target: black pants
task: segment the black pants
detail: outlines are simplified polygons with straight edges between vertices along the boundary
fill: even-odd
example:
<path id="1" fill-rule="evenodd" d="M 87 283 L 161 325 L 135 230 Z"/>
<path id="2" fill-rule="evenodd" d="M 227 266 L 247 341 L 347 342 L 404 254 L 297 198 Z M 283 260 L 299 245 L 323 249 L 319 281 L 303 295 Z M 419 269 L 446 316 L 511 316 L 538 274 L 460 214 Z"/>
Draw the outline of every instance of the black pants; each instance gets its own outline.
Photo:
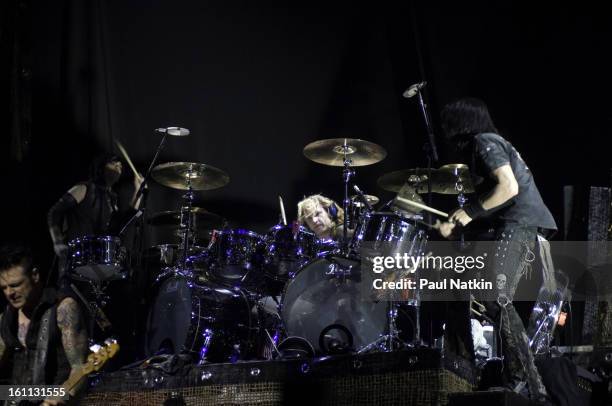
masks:
<path id="1" fill-rule="evenodd" d="M 528 383 L 530 395 L 534 398 L 547 393 L 534 362 L 534 358 L 529 346 L 529 342 L 523 323 L 512 302 L 516 289 L 521 278 L 530 268 L 531 262 L 535 261 L 537 249 L 537 228 L 527 227 L 511 224 L 507 224 L 496 230 L 495 237 L 494 252 L 489 254 L 488 272 L 495 277 L 498 296 L 496 301 L 485 301 L 484 304 L 490 317 L 497 322 L 501 338 L 501 348 L 504 359 L 504 367 L 505 377 L 510 384 L 522 381 Z"/>

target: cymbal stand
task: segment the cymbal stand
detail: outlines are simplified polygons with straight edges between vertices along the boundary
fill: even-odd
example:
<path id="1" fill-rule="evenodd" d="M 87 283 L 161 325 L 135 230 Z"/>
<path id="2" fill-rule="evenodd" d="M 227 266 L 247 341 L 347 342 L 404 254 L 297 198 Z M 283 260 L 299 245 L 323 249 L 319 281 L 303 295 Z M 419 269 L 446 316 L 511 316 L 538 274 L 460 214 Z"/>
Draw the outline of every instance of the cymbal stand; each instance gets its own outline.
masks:
<path id="1" fill-rule="evenodd" d="M 190 239 L 193 231 L 192 228 L 192 209 L 194 197 L 194 193 L 191 182 L 193 175 L 193 168 L 190 167 L 186 174 L 187 191 L 183 196 L 183 201 L 180 212 L 180 229 L 179 233 L 181 238 L 181 242 L 182 252 L 179 252 L 183 271 L 186 267 L 186 263 L 190 247 Z"/>
<path id="2" fill-rule="evenodd" d="M 458 193 L 457 198 L 459 208 L 463 208 L 468 199 L 466 197 L 464 193 L 464 189 L 463 180 L 461 176 L 460 169 L 458 168 L 453 168 L 452 173 L 456 179 L 455 185 L 455 189 Z M 462 228 L 460 234 L 460 244 L 461 248 L 465 248 L 465 236 Z"/>
<path id="3" fill-rule="evenodd" d="M 386 352 L 390 352 L 407 347 L 409 344 L 405 343 L 399 336 L 399 331 L 396 325 L 396 321 L 398 313 L 398 302 L 392 301 L 388 301 L 387 318 L 388 323 L 385 334 L 381 335 L 378 339 L 362 348 L 357 352 L 358 354 L 365 353 L 372 351 Z"/>
<path id="4" fill-rule="evenodd" d="M 354 176 L 355 172 L 351 167 L 353 161 L 347 156 L 354 152 L 353 148 L 347 144 L 345 139 L 344 145 L 335 147 L 336 152 L 343 153 L 343 176 L 344 192 L 343 209 L 344 213 L 343 224 L 343 239 L 341 247 L 342 253 L 347 256 L 349 255 L 348 243 L 348 226 L 349 206 L 350 202 L 349 195 L 349 183 L 352 176 Z"/>

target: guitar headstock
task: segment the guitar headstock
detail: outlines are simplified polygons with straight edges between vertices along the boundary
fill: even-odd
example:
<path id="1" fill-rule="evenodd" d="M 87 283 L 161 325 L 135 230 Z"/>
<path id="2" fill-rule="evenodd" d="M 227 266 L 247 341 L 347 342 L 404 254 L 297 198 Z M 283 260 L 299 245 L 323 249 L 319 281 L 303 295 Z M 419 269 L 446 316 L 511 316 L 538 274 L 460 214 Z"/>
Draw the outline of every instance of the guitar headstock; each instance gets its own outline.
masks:
<path id="1" fill-rule="evenodd" d="M 108 354 L 108 357 L 111 358 L 116 355 L 117 352 L 119 351 L 120 347 L 116 339 L 110 339 L 110 338 L 105 340 L 105 348 Z"/>
<path id="2" fill-rule="evenodd" d="M 82 366 L 81 370 L 85 375 L 90 373 L 96 371 L 100 370 L 105 363 L 111 358 L 114 357 L 119 350 L 119 345 L 116 340 L 112 339 L 107 339 L 104 346 L 94 345 L 91 347 L 92 353 L 88 355 L 86 363 Z"/>

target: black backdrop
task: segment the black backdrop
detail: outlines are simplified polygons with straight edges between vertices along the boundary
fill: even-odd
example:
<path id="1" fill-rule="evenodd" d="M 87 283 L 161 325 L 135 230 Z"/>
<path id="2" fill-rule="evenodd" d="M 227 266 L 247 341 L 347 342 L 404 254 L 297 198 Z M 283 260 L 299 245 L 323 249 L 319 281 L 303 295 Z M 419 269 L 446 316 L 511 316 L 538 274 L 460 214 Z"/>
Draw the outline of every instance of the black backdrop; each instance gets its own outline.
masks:
<path id="1" fill-rule="evenodd" d="M 341 170 L 308 162 L 300 152 L 306 144 L 317 139 L 341 137 L 364 138 L 386 147 L 389 156 L 382 163 L 358 169 L 356 181 L 366 192 L 388 199 L 392 196 L 376 187 L 376 178 L 387 171 L 424 166 L 424 128 L 415 99 L 405 100 L 400 95 L 410 84 L 427 79 L 426 95 L 436 123 L 440 106 L 454 97 L 469 95 L 486 99 L 501 132 L 514 143 L 531 168 L 547 204 L 561 225 L 563 185 L 608 185 L 610 176 L 609 140 L 612 63 L 608 59 L 611 27 L 603 10 L 590 9 L 584 4 L 543 9 L 519 5 L 438 2 L 368 3 L 358 6 L 356 2 L 293 3 L 184 0 L 121 1 L 83 0 L 43 2 L 8 0 L 2 4 L 1 38 L 3 136 L 0 180 L 2 184 L 2 241 L 27 240 L 47 259 L 52 253 L 46 226 L 46 211 L 74 183 L 85 178 L 88 162 L 97 151 L 113 148 L 113 138 L 122 141 L 140 170 L 144 171 L 159 139 L 152 129 L 176 124 L 191 129 L 192 137 L 169 139 L 160 161 L 190 161 L 207 163 L 229 172 L 231 183 L 221 190 L 197 193 L 197 204 L 228 218 L 235 225 L 262 232 L 278 220 L 277 195 L 283 195 L 290 218 L 295 216 L 295 203 L 305 194 L 320 192 L 341 199 Z M 177 208 L 181 194 L 152 183 L 149 213 Z M 438 130 L 441 164 L 454 161 Z M 436 206 L 448 209 L 454 205 L 453 197 L 436 197 Z"/>

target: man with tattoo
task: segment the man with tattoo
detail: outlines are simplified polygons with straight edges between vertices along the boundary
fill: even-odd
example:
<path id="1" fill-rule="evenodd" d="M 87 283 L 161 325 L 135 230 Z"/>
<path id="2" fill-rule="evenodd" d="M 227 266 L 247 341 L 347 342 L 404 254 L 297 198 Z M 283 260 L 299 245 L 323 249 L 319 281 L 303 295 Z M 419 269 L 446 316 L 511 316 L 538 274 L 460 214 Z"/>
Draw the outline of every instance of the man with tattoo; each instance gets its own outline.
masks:
<path id="1" fill-rule="evenodd" d="M 29 250 L 21 246 L 5 246 L 0 249 L 0 288 L 9 304 L 0 316 L 0 369 L 10 372 L 10 385 L 60 385 L 66 382 L 71 374 L 77 371 L 84 361 L 88 350 L 86 330 L 79 305 L 74 299 L 51 288 L 45 288 L 38 270 L 33 264 L 33 259 Z M 64 402 L 48 399 L 42 405 L 56 405 Z"/>

